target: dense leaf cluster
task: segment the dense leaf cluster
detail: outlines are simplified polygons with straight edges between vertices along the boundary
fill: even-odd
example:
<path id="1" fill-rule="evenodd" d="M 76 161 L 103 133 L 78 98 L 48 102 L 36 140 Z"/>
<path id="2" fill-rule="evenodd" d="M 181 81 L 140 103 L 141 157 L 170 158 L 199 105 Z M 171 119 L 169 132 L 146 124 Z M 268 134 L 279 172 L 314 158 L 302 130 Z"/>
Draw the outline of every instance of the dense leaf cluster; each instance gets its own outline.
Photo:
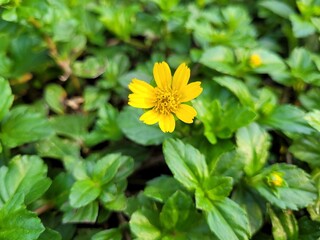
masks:
<path id="1" fill-rule="evenodd" d="M 217 239 L 224 240 L 273 239 L 312 240 L 320 237 L 320 0 L 195 0 L 151 0 L 93 0 L 0 0 L 0 240 L 74 240 L 130 239 L 153 240 Z M 167 61 L 173 70 L 184 61 L 191 68 L 191 81 L 200 81 L 204 92 L 192 102 L 198 114 L 193 124 L 177 123 L 176 130 L 171 134 L 161 132 L 157 125 L 148 126 L 138 120 L 143 111 L 127 106 L 128 85 L 133 77 L 153 84 L 152 69 L 156 61 Z"/>

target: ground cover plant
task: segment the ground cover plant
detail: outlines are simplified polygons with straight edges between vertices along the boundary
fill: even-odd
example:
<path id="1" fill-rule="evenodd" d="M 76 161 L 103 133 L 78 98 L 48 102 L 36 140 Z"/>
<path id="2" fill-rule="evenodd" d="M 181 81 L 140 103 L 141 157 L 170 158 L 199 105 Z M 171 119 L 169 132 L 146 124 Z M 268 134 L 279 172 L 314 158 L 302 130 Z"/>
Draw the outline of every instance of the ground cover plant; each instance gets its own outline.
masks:
<path id="1" fill-rule="evenodd" d="M 320 41 L 320 0 L 195 0 L 150 0 L 0 0 L 0 240 L 72 240 L 132 239 L 151 240 L 218 239 L 222 240 L 267 239 L 315 240 L 320 238 Z"/>

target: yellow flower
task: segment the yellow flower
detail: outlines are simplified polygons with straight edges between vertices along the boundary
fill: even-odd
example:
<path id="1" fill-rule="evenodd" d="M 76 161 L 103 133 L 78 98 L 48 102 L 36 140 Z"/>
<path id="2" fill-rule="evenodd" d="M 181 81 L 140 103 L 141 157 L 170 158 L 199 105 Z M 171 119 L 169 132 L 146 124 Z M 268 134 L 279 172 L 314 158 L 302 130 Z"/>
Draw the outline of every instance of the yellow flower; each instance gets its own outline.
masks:
<path id="1" fill-rule="evenodd" d="M 250 57 L 250 65 L 253 67 L 258 67 L 262 64 L 262 60 L 260 56 L 261 55 L 256 54 L 252 54 Z"/>
<path id="2" fill-rule="evenodd" d="M 269 186 L 280 187 L 284 185 L 283 173 L 277 172 L 273 172 L 267 177 Z"/>
<path id="3" fill-rule="evenodd" d="M 183 103 L 190 101 L 200 95 L 203 89 L 200 86 L 201 82 L 195 82 L 188 84 L 190 76 L 190 70 L 184 62 L 179 66 L 172 77 L 170 68 L 166 62 L 162 62 L 160 63 L 155 63 L 153 70 L 154 78 L 157 86 L 155 87 L 141 80 L 135 79 L 129 84 L 129 88 L 132 92 L 129 96 L 129 100 L 128 104 L 136 108 L 149 109 L 140 118 L 141 121 L 149 125 L 159 122 L 160 129 L 164 132 L 173 132 L 175 128 L 175 120 L 174 115 L 185 123 L 192 123 L 194 118 L 197 114 L 196 110 L 193 107 Z"/>

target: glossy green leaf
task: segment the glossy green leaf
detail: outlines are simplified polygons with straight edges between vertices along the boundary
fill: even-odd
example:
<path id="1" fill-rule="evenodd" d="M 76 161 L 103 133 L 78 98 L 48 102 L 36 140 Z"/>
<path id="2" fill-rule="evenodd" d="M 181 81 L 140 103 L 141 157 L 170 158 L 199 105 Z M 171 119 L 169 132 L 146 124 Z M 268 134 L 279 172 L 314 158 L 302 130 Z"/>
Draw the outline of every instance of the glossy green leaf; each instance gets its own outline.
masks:
<path id="1" fill-rule="evenodd" d="M 317 68 L 315 63 L 313 60 L 310 52 L 303 48 L 297 48 L 292 51 L 290 56 L 287 62 L 291 69 L 292 75 L 299 80 L 301 80 L 305 82 L 306 83 L 314 84 L 319 86 L 320 82 L 319 78 L 320 76 L 318 68 Z"/>
<path id="2" fill-rule="evenodd" d="M 298 220 L 299 228 L 299 240 L 310 240 L 319 239 L 320 237 L 320 224 L 319 222 L 311 221 L 308 217 L 304 216 Z"/>
<path id="3" fill-rule="evenodd" d="M 70 199 L 70 202 L 71 206 L 77 208 L 85 206 L 95 200 L 100 195 L 101 191 L 100 186 L 96 183 L 89 179 L 85 179 L 87 180 L 82 180 L 78 181 L 72 186 L 69 199 Z"/>
<path id="4" fill-rule="evenodd" d="M 56 231 L 49 228 L 46 228 L 44 232 L 42 232 L 42 233 L 37 240 L 49 240 L 47 239 L 54 240 L 62 240 L 62 238 L 59 232 Z"/>
<path id="5" fill-rule="evenodd" d="M 320 132 L 320 110 L 313 110 L 313 111 L 306 114 L 305 118 L 310 125 L 318 131 Z"/>
<path id="6" fill-rule="evenodd" d="M 45 229 L 43 225 L 40 220 L 35 213 L 29 211 L 22 205 L 17 205 L 9 207 L 10 203 L 8 203 L 0 208 L 0 223 L 1 227 L 0 232 L 0 240 L 19 240 L 23 239 L 28 240 L 36 240 Z"/>
<path id="7" fill-rule="evenodd" d="M 290 20 L 293 26 L 293 32 L 295 36 L 295 37 L 300 38 L 306 37 L 315 33 L 316 29 L 310 21 L 304 19 L 300 16 L 296 14 L 292 14 L 291 16 L 290 14 Z"/>
<path id="8" fill-rule="evenodd" d="M 50 136 L 53 132 L 50 126 L 48 121 L 39 113 L 34 112 L 33 110 L 25 106 L 20 106 L 11 110 L 2 121 L 0 137 L 4 145 L 10 148 L 16 147 L 23 144 L 33 142 Z"/>
<path id="9" fill-rule="evenodd" d="M 57 134 L 62 136 L 69 137 L 73 139 L 81 142 L 84 139 L 87 132 L 88 125 L 90 124 L 90 118 L 86 116 L 78 114 L 68 114 L 70 115 L 65 115 L 57 116 L 55 117 L 50 119 L 50 123 Z"/>
<path id="10" fill-rule="evenodd" d="M 114 178 L 121 164 L 120 159 L 122 156 L 119 154 L 110 154 L 99 160 L 95 165 L 93 171 L 93 179 L 101 183 L 101 184 L 105 184 L 109 182 L 112 178 Z"/>
<path id="11" fill-rule="evenodd" d="M 104 240 L 109 239 L 116 240 L 120 240 L 122 239 L 122 235 L 120 229 L 114 228 L 112 229 L 104 230 L 97 233 L 93 235 L 91 239 L 94 240 Z"/>
<path id="12" fill-rule="evenodd" d="M 250 232 L 253 234 L 257 232 L 262 226 L 264 222 L 265 207 L 265 203 L 263 199 L 256 192 L 249 188 L 245 186 L 241 186 L 237 188 L 236 188 L 232 194 L 232 199 L 237 203 L 245 210 L 248 217 L 249 222 L 250 226 Z"/>
<path id="13" fill-rule="evenodd" d="M 160 238 L 161 236 L 161 232 L 160 227 L 159 218 L 158 214 L 152 211 L 146 209 L 142 209 L 133 213 L 130 220 L 130 228 L 133 233 L 138 239 L 145 240 L 156 240 Z"/>
<path id="14" fill-rule="evenodd" d="M 290 15 L 294 13 L 294 11 L 290 6 L 290 5 L 285 2 L 283 2 L 275 0 L 264 0 L 260 2 L 259 1 L 259 6 L 261 6 L 269 10 L 277 15 L 282 17 L 288 19 Z"/>
<path id="15" fill-rule="evenodd" d="M 234 75 L 236 74 L 235 65 L 235 57 L 233 51 L 229 48 L 222 46 L 217 46 L 212 48 L 206 49 L 200 59 L 200 63 L 201 63 L 208 67 L 220 72 L 227 74 Z"/>
<path id="16" fill-rule="evenodd" d="M 239 129 L 236 134 L 236 139 L 238 148 L 237 149 L 239 153 L 242 157 L 245 163 L 244 170 L 247 175 L 253 175 L 263 168 L 266 163 L 268 157 L 270 144 L 270 137 L 267 132 L 263 129 L 256 123 L 252 123 L 251 125 Z"/>
<path id="17" fill-rule="evenodd" d="M 283 209 L 290 208 L 288 209 L 296 210 L 305 207 L 314 202 L 317 196 L 317 191 L 315 187 L 313 182 L 308 174 L 294 165 L 284 164 L 274 164 L 271 166 L 263 169 L 258 175 L 254 176 L 251 183 L 256 190 L 269 202 L 273 205 Z M 273 186 L 268 183 L 268 176 L 273 173 L 279 174 L 283 182 L 282 186 Z"/>
<path id="18" fill-rule="evenodd" d="M 0 78 L 0 90 L 1 94 L 0 99 L 0 122 L 8 112 L 13 102 L 14 97 L 13 97 L 11 89 L 9 83 L 9 81 L 1 77 Z"/>
<path id="19" fill-rule="evenodd" d="M 98 202 L 94 201 L 95 202 L 92 202 L 83 207 L 74 209 L 75 208 L 70 208 L 70 207 L 66 209 L 62 220 L 63 223 L 95 223 L 98 216 L 99 207 Z"/>
<path id="20" fill-rule="evenodd" d="M 98 113 L 98 119 L 94 128 L 92 132 L 91 132 L 85 137 L 85 141 L 88 146 L 92 146 L 107 140 L 118 140 L 122 137 L 122 133 L 118 125 L 118 121 L 117 121 L 119 113 L 118 112 L 112 105 L 108 104 L 104 104 L 103 107 L 99 108 Z"/>
<path id="21" fill-rule="evenodd" d="M 73 67 L 72 65 L 73 72 L 76 76 L 84 78 L 96 78 L 103 74 L 106 68 L 106 62 L 105 62 L 101 59 L 93 57 L 89 57 L 82 61 L 78 61 L 74 62 Z"/>
<path id="22" fill-rule="evenodd" d="M 312 128 L 310 128 L 305 120 L 304 121 L 305 114 L 302 110 L 292 105 L 279 105 L 267 116 L 260 119 L 259 122 L 273 128 L 278 129 L 284 132 L 298 133 L 303 134 L 309 134 L 312 132 Z"/>
<path id="23" fill-rule="evenodd" d="M 155 178 L 148 182 L 146 187 L 144 190 L 144 194 L 149 197 L 159 201 L 162 202 L 166 202 L 169 197 L 178 190 L 182 190 L 182 186 L 178 181 L 171 177 L 167 176 L 161 176 L 156 178 Z"/>
<path id="24" fill-rule="evenodd" d="M 193 189 L 200 185 L 203 180 L 208 177 L 208 168 L 204 156 L 196 149 L 190 145 L 184 143 L 180 140 L 169 139 L 164 142 L 163 149 L 165 160 L 168 166 L 176 179 L 181 183 L 188 189 Z"/>
<path id="25" fill-rule="evenodd" d="M 58 114 L 63 114 L 65 110 L 65 106 L 64 102 L 67 95 L 66 91 L 59 85 L 57 84 L 50 84 L 45 88 L 44 97 L 46 102 L 53 111 Z"/>
<path id="26" fill-rule="evenodd" d="M 232 93 L 236 95 L 240 101 L 244 106 L 249 106 L 247 107 L 253 108 L 254 104 L 254 102 L 249 90 L 245 84 L 240 80 L 235 78 L 229 77 L 217 77 L 212 79 L 215 81 L 222 86 L 223 86 L 229 89 Z"/>
<path id="27" fill-rule="evenodd" d="M 232 179 L 231 177 L 219 176 L 210 176 L 210 177 L 204 180 L 201 186 L 201 189 L 200 187 L 196 189 L 195 195 L 197 207 L 201 209 L 209 211 L 212 207 L 210 206 L 212 202 L 221 201 L 225 199 L 230 193 L 232 189 Z"/>
<path id="28" fill-rule="evenodd" d="M 42 157 L 48 157 L 62 160 L 68 157 L 71 157 L 76 159 L 80 159 L 80 148 L 79 144 L 67 139 L 63 139 L 56 136 L 52 136 L 52 137 L 39 141 L 36 145 L 37 150 L 38 154 Z"/>
<path id="29" fill-rule="evenodd" d="M 239 104 L 234 101 L 230 101 L 226 103 L 226 105 L 222 107 L 221 101 L 215 100 L 209 103 L 205 101 L 196 101 L 194 105 L 198 113 L 198 118 L 204 123 L 205 129 L 204 135 L 206 136 L 209 141 L 213 144 L 217 143 L 217 138 L 226 139 L 232 137 L 232 134 L 239 128 L 247 125 L 251 122 L 256 118 L 256 113 L 249 108 L 244 106 L 240 106 Z"/>
<path id="30" fill-rule="evenodd" d="M 50 179 L 46 177 L 47 171 L 47 167 L 42 160 L 37 156 L 17 156 L 12 159 L 7 167 L 3 165 L 0 169 L 0 207 L 16 195 L 21 194 L 25 197 L 24 201 L 27 205 L 31 203 L 43 195 L 43 194 L 49 187 L 51 183 Z"/>
<path id="31" fill-rule="evenodd" d="M 320 135 L 315 133 L 316 134 L 310 135 L 302 135 L 302 137 L 295 139 L 292 145 L 290 146 L 289 151 L 297 158 L 302 161 L 305 161 L 313 167 L 320 167 L 320 164 L 318 160 L 320 157 L 319 141 L 319 137 Z"/>
<path id="32" fill-rule="evenodd" d="M 193 202 L 190 196 L 187 195 L 179 191 L 178 191 L 172 195 L 165 203 L 160 214 L 160 220 L 161 224 L 166 228 L 164 229 L 175 229 L 179 227 L 179 226 L 183 226 L 188 219 L 191 210 L 193 206 Z"/>
<path id="33" fill-rule="evenodd" d="M 273 209 L 270 207 L 268 207 L 268 213 L 270 217 L 272 225 L 272 233 L 275 240 L 285 240 L 287 239 L 298 240 L 298 223 L 294 215 L 291 211 L 280 211 L 282 210 L 277 211 Z"/>
<path id="34" fill-rule="evenodd" d="M 245 211 L 237 204 L 228 198 L 223 201 L 214 203 L 211 210 L 206 212 L 206 217 L 210 228 L 215 234 L 219 239 L 241 240 L 250 239 L 250 235 L 249 223 Z"/>
<path id="35" fill-rule="evenodd" d="M 214 165 L 212 171 L 211 169 L 211 174 L 215 175 L 219 175 L 232 177 L 234 183 L 235 183 L 240 179 L 243 174 L 243 170 L 245 163 L 243 156 L 242 156 L 235 150 L 233 151 L 223 153 L 220 157 L 219 155 L 219 157 Z"/>

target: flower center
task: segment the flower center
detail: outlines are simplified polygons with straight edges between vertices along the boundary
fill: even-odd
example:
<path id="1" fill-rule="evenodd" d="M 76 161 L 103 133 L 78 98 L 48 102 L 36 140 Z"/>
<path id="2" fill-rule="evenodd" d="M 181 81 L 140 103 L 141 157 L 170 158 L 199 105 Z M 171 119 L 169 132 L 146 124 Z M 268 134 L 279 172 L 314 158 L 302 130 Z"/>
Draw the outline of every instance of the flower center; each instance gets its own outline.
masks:
<path id="1" fill-rule="evenodd" d="M 164 114 L 167 115 L 171 113 L 176 111 L 180 103 L 179 101 L 179 97 L 177 93 L 177 91 L 170 89 L 162 90 L 158 88 L 156 88 L 156 99 L 155 103 L 154 110 L 160 114 Z"/>

